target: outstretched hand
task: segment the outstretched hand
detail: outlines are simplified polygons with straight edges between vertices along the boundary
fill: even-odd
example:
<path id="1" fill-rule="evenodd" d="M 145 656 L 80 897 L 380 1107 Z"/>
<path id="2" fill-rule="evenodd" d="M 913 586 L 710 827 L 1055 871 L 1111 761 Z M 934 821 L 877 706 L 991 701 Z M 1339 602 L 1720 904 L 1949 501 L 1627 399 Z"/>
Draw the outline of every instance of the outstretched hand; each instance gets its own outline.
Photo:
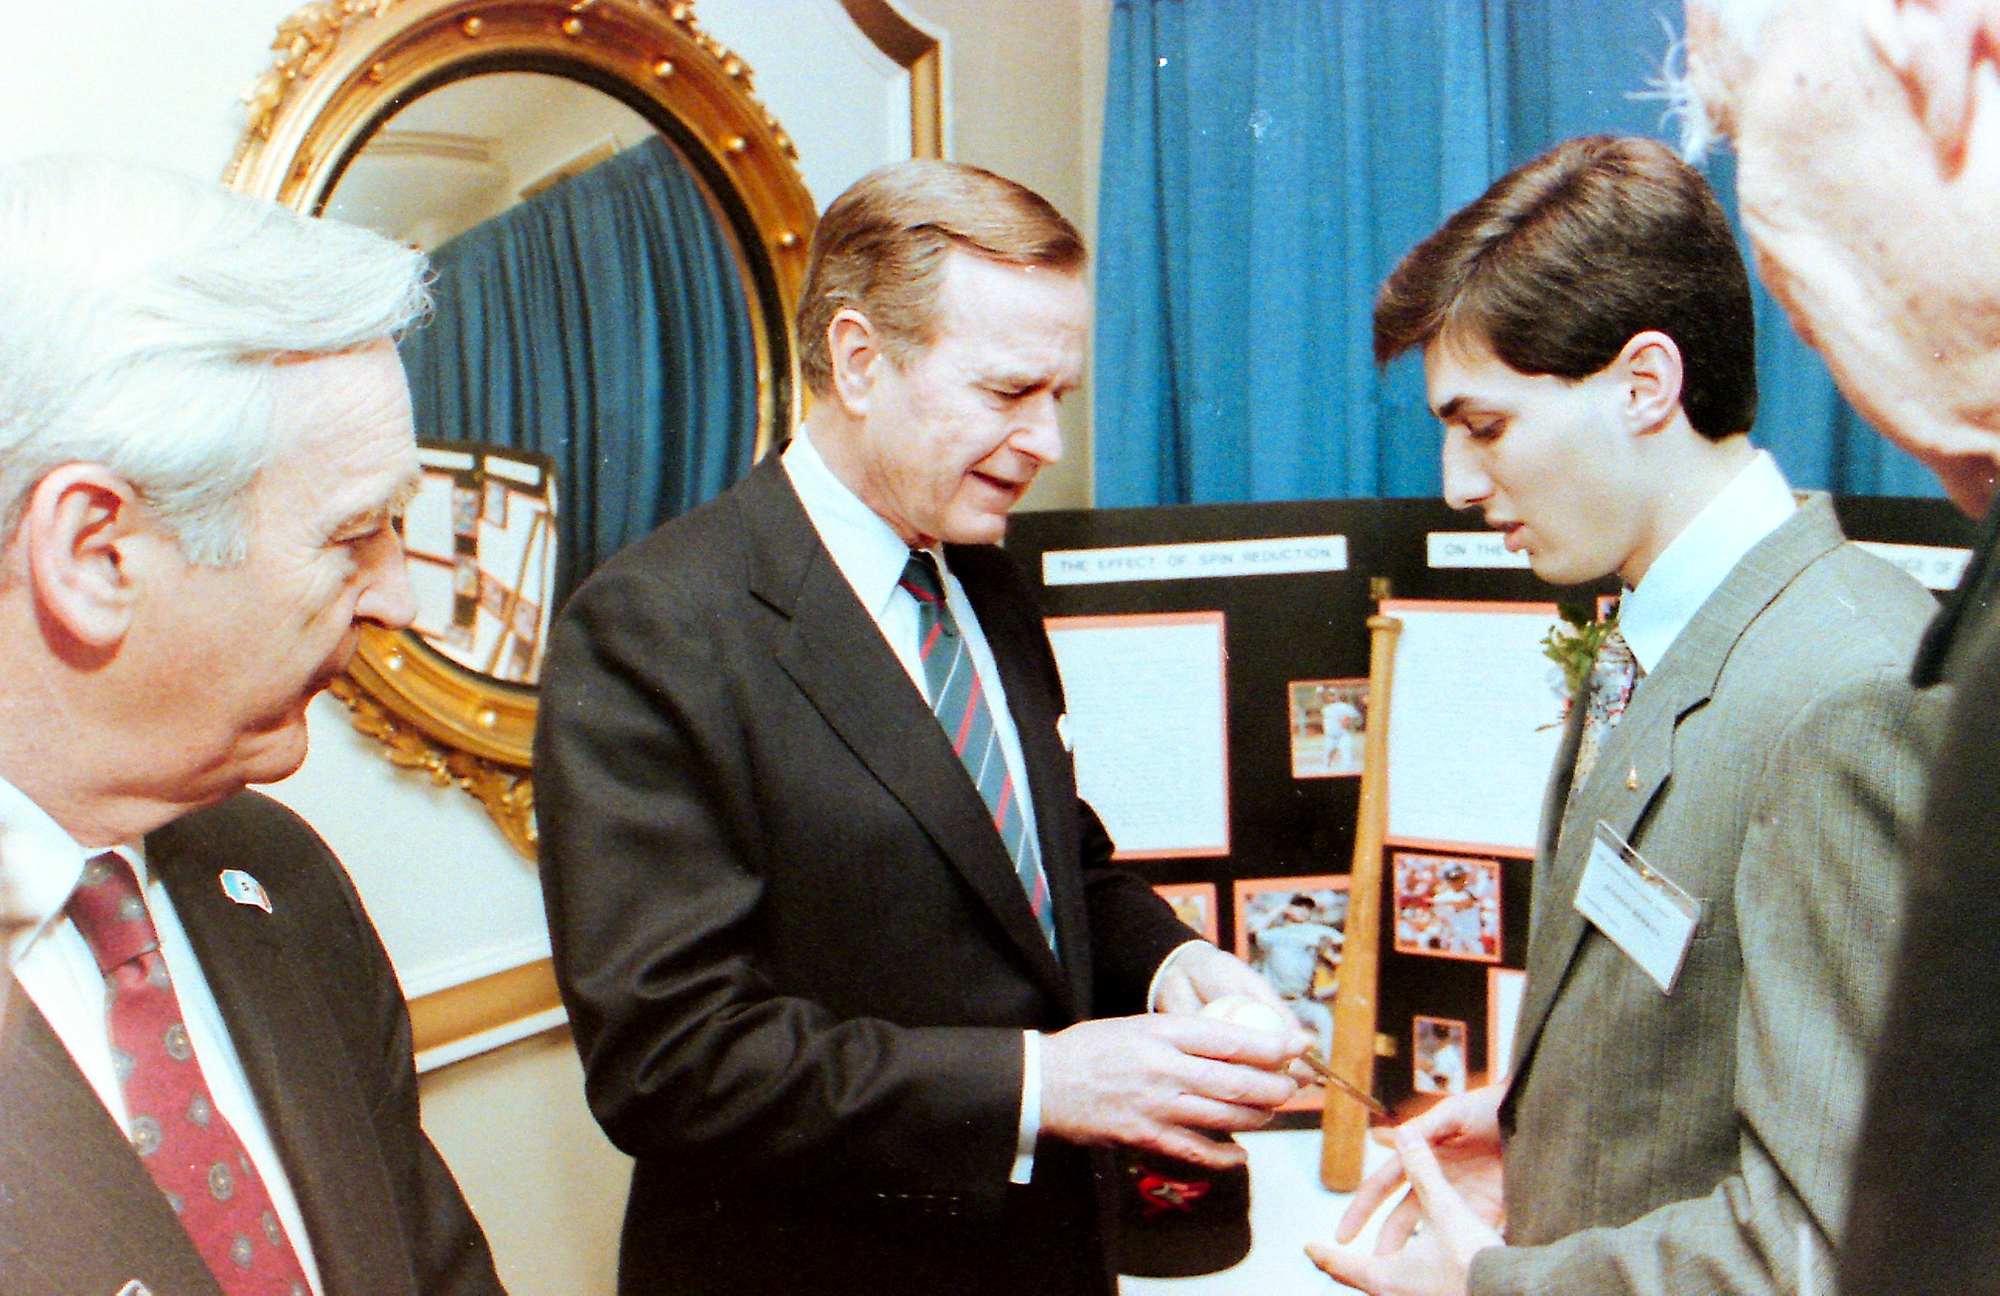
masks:
<path id="1" fill-rule="evenodd" d="M 1470 1264 L 1479 1251 L 1505 1243 L 1493 1225 L 1451 1183 L 1427 1139 L 1407 1125 L 1396 1132 L 1397 1160 L 1417 1207 L 1410 1224 L 1393 1246 L 1381 1245 L 1372 1256 L 1340 1246 L 1309 1244 L 1306 1249 L 1312 1262 L 1334 1279 L 1376 1296 L 1464 1296 Z"/>
<path id="2" fill-rule="evenodd" d="M 1485 1225 L 1496 1230 L 1504 1227 L 1501 1151 L 1498 1110 L 1506 1091 L 1504 1085 L 1491 1085 L 1446 1098 L 1396 1130 L 1398 1149 L 1404 1136 L 1423 1144 L 1446 1181 Z M 1335 1230 L 1336 1242 L 1351 1243 L 1378 1209 L 1407 1181 L 1406 1164 L 1399 1152 L 1361 1182 Z M 1422 1212 L 1417 1194 L 1404 1194 L 1378 1234 L 1376 1254 L 1397 1250 L 1408 1240 Z"/>

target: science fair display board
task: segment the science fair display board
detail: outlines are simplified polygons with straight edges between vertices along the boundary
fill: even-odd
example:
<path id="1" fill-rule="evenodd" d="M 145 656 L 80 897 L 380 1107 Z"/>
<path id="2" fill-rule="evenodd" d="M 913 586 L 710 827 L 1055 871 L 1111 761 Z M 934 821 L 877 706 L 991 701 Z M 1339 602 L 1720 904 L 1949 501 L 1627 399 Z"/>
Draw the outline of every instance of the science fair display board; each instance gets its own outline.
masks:
<path id="1" fill-rule="evenodd" d="M 1431 500 L 1390 499 L 1026 513 L 1012 520 L 1007 544 L 1040 596 L 1069 701 L 1063 736 L 1074 752 L 1080 789 L 1105 821 L 1123 861 L 1149 879 L 1192 927 L 1256 964 L 1330 1045 L 1369 715 L 1369 617 L 1380 612 L 1400 619 L 1387 749 L 1389 804 L 1382 856 L 1375 1093 L 1393 1109 L 1476 1085 L 1504 1071 L 1525 961 L 1536 831 L 1566 703 L 1562 669 L 1542 651 L 1564 608 L 1596 616 L 1617 582 L 1557 589 L 1542 582 L 1477 519 Z M 1955 584 L 1973 526 L 1942 500 L 1849 497 L 1835 502 L 1846 532 L 1938 591 Z M 1281 1122 L 1317 1124 L 1323 1093 L 1310 1089 Z"/>

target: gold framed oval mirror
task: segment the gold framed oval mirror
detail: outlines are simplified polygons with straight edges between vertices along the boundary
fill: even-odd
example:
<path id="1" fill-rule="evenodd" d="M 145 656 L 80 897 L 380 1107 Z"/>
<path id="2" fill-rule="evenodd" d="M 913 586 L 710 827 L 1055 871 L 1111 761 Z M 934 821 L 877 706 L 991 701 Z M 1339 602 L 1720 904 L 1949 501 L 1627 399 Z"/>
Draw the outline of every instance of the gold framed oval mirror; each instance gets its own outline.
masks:
<path id="1" fill-rule="evenodd" d="M 246 95 L 250 121 L 225 182 L 308 212 L 336 215 L 425 248 L 438 266 L 437 314 L 404 343 L 427 482 L 404 524 L 420 617 L 411 632 L 368 631 L 336 692 L 396 762 L 473 791 L 524 854 L 535 855 L 530 755 L 541 644 L 553 611 L 596 562 L 668 517 L 720 491 L 784 434 L 798 400 L 790 322 L 816 212 L 788 137 L 753 94 L 746 65 L 695 26 L 691 4 L 646 0 L 317 0 L 280 26 L 275 64 Z"/>

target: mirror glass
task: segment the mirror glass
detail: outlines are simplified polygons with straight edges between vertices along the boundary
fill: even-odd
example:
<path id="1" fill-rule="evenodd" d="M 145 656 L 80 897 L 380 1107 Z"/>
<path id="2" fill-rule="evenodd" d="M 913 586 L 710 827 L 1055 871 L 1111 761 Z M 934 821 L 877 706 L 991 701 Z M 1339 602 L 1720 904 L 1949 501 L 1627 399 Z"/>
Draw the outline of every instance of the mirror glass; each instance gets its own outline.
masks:
<path id="1" fill-rule="evenodd" d="M 469 76 L 423 94 L 385 118 L 344 166 L 322 212 L 373 229 L 432 255 L 436 310 L 402 342 L 426 479 L 404 522 L 418 617 L 412 633 L 463 668 L 506 683 L 535 684 L 552 615 L 598 563 L 657 525 L 720 492 L 750 467 L 759 423 L 758 350 L 744 257 L 712 192 L 681 151 L 631 106 L 585 83 L 538 72 L 504 71 Z"/>

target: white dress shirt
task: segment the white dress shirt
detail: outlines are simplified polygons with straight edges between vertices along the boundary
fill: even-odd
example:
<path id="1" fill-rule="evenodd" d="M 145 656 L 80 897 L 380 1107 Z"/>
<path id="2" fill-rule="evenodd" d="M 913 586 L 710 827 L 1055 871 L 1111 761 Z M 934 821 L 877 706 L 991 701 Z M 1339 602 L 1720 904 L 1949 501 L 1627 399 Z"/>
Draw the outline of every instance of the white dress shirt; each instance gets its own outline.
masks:
<path id="1" fill-rule="evenodd" d="M 26 921 L 3 950 L 19 986 L 38 1008 L 121 1131 L 128 1127 L 128 1113 L 112 1060 L 105 979 L 86 941 L 69 919 L 65 908 L 89 858 L 103 852 L 84 849 L 36 803 L 0 778 L 0 889 L 10 916 Z M 316 1296 L 323 1290 L 300 1208 L 201 966 L 163 886 L 150 875 L 140 843 L 115 848 L 135 869 L 197 1060 L 213 1101 L 237 1134 L 263 1182 Z"/>
<path id="2" fill-rule="evenodd" d="M 841 572 L 907 672 L 920 697 L 929 703 L 921 654 L 916 600 L 898 585 L 912 552 L 892 528 L 831 471 L 802 428 L 783 453 L 783 465 L 810 521 Z M 941 546 L 932 551 L 942 577 L 946 603 L 972 659 L 1011 778 L 1024 793 L 1017 799 L 1029 834 L 1037 831 L 1033 801 L 1017 732 L 994 659 L 972 607 L 946 563 Z M 1040 1124 L 1039 1033 L 1024 1031 L 1024 1066 L 1016 1156 L 1009 1182 L 1029 1183 Z"/>
<path id="3" fill-rule="evenodd" d="M 1619 605 L 1618 628 L 1641 668 L 1650 674 L 1700 608 L 1747 553 L 1794 514 L 1798 502 L 1770 454 L 1762 449 L 1656 558 L 1636 587 L 1625 591 Z"/>

